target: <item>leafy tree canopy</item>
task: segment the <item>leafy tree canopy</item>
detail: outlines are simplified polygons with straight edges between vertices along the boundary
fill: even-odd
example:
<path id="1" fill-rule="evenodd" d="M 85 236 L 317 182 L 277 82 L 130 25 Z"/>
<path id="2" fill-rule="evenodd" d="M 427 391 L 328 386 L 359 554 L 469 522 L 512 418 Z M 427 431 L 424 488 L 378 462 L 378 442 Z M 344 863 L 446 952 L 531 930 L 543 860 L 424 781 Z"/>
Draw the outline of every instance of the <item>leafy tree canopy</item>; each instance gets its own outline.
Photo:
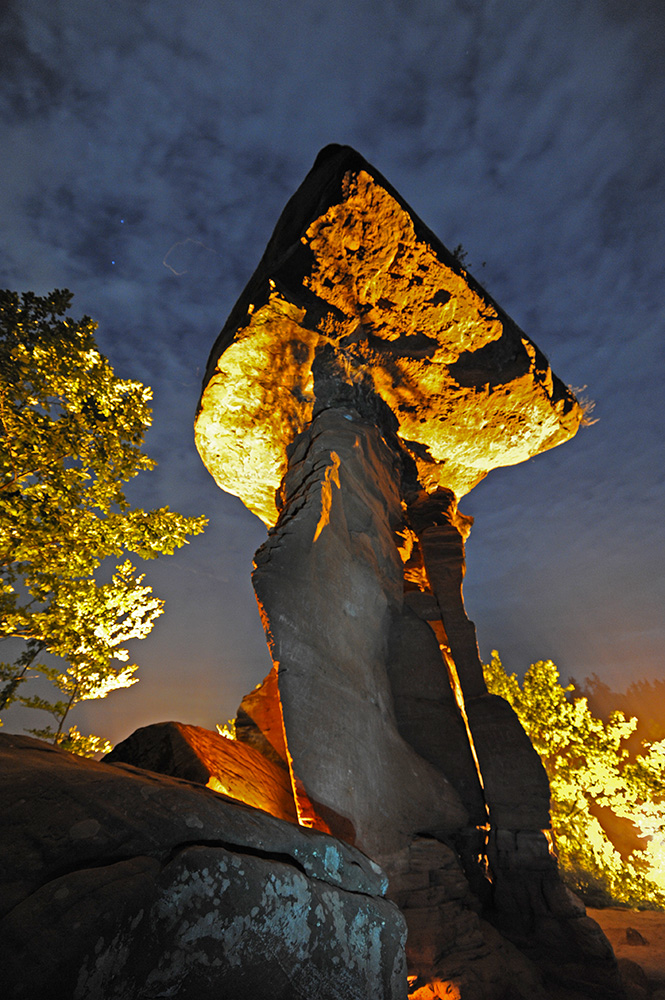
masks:
<path id="1" fill-rule="evenodd" d="M 521 684 L 515 674 L 507 674 L 495 650 L 490 663 L 484 667 L 489 692 L 502 696 L 511 704 L 544 764 L 550 781 L 552 835 L 562 871 L 573 888 L 591 905 L 622 905 L 665 908 L 665 741 L 642 744 L 642 752 L 630 758 L 624 743 L 636 727 L 636 721 L 615 710 L 606 721 L 593 717 L 586 698 L 573 698 L 574 685 L 562 686 L 557 668 L 551 660 L 535 662 L 527 671 Z M 607 831 L 618 821 L 627 821 L 641 846 L 624 857 L 617 849 Z"/>
<path id="2" fill-rule="evenodd" d="M 119 379 L 94 342 L 95 324 L 88 316 L 76 321 L 66 315 L 72 299 L 71 292 L 56 290 L 46 297 L 0 290 L 0 416 L 2 435 L 0 459 L 0 638 L 24 641 L 17 660 L 0 663 L 0 711 L 15 701 L 50 713 L 59 725 L 30 732 L 88 756 L 107 746 L 97 737 L 83 737 L 74 726 L 66 734 L 62 726 L 70 709 L 81 700 L 101 698 L 113 690 L 134 684 L 137 665 L 128 662 L 127 640 L 146 636 L 164 607 L 126 556 L 128 552 L 145 559 L 172 552 L 204 529 L 207 519 L 186 517 L 165 507 L 147 511 L 129 506 L 123 484 L 156 464 L 142 452 L 144 434 L 151 421 L 151 390 L 137 381 Z M 21 694 L 26 680 L 39 673 L 49 679 L 63 696 L 54 702 Z M 97 572 L 106 560 L 115 560 L 115 569 L 107 582 L 100 582 Z M 66 663 L 64 668 L 43 663 L 42 654 L 52 654 Z"/>

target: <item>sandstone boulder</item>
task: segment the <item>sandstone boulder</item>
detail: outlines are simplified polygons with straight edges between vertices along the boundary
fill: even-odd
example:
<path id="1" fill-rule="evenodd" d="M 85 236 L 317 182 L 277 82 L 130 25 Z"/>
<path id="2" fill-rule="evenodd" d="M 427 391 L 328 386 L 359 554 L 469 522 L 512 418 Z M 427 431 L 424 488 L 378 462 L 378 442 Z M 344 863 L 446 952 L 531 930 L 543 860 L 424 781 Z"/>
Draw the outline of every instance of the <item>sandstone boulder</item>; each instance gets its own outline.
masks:
<path id="1" fill-rule="evenodd" d="M 383 898 L 387 880 L 378 867 L 357 851 L 321 833 L 294 826 L 190 782 L 162 776 L 124 764 L 97 763 L 73 756 L 31 738 L 0 735 L 0 775 L 3 821 L 0 831 L 1 884 L 0 937 L 3 947 L 2 996 L 12 1000 L 129 1000 L 175 995 L 180 999 L 301 1000 L 403 1000 L 406 990 L 403 918 L 395 905 Z"/>
<path id="2" fill-rule="evenodd" d="M 164 722 L 140 728 L 119 744 L 103 759 L 107 763 L 127 763 L 138 767 L 205 785 L 232 798 L 291 822 L 298 822 L 288 771 L 251 745 L 226 738 L 205 728 L 174 722 Z"/>

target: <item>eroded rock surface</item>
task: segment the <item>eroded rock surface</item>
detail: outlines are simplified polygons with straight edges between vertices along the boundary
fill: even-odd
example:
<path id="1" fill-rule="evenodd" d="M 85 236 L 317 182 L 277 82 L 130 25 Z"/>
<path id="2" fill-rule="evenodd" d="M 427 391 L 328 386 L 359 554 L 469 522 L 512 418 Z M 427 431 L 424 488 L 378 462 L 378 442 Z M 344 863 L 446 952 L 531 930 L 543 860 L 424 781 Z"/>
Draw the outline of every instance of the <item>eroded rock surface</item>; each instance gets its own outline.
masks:
<path id="1" fill-rule="evenodd" d="M 467 814 L 451 782 L 404 741 L 398 731 L 386 665 L 391 624 L 403 601 L 403 569 L 393 536 L 403 519 L 394 457 L 378 430 L 360 419 L 356 410 L 324 410 L 295 442 L 282 490 L 283 515 L 276 530 L 256 554 L 253 580 L 274 661 L 298 811 L 301 821 L 349 840 L 374 857 L 406 845 L 416 831 L 450 834 L 467 823 Z"/>
<path id="2" fill-rule="evenodd" d="M 28 738 L 0 735 L 0 795 L 4 804 L 0 840 L 2 871 L 0 898 L 0 938 L 3 944 L 2 995 L 13 1000 L 129 1000 L 175 995 L 182 1000 L 216 1000 L 220 997 L 293 1000 L 403 1000 L 406 990 L 403 918 L 395 905 L 383 898 L 386 881 L 381 869 L 356 850 L 321 833 L 286 823 L 191 783 L 120 764 L 94 763 Z"/>
<path id="3" fill-rule="evenodd" d="M 455 850 L 433 838 L 415 837 L 405 851 L 385 860 L 390 882 L 390 896 L 400 907 L 407 921 L 407 955 L 410 970 L 417 970 L 417 976 L 411 983 L 410 995 L 418 1000 L 427 1000 L 431 997 L 460 996 L 468 1000 L 501 997 L 510 989 L 514 997 L 528 997 L 532 1000 L 544 1000 L 546 994 L 537 968 L 482 918 L 482 905 L 472 892 Z"/>
<path id="4" fill-rule="evenodd" d="M 412 467 L 387 443 L 391 439 L 349 407 L 325 408 L 294 442 L 279 499 L 283 513 L 256 557 L 253 579 L 275 668 L 271 688 L 254 696 L 274 716 L 277 692 L 299 821 L 356 844 L 382 865 L 392 881 L 388 892 L 404 912 L 409 930 L 407 951 L 414 998 L 442 995 L 454 988 L 464 1000 L 499 1000 L 509 988 L 514 998 L 544 997 L 548 980 L 568 986 L 579 979 L 590 997 L 621 997 L 621 987 L 611 949 L 600 930 L 570 898 L 562 884 L 544 831 L 549 825 L 549 789 L 543 766 L 508 703 L 486 692 L 473 627 L 463 610 L 464 535 L 468 528 L 448 490 L 427 500 L 436 524 L 413 514 Z M 405 589 L 406 576 L 420 580 L 421 590 Z M 413 566 L 422 557 L 419 575 Z"/>
<path id="5" fill-rule="evenodd" d="M 253 746 L 229 739 L 204 728 L 175 722 L 164 722 L 140 728 L 119 744 L 103 759 L 107 763 L 124 763 L 202 784 L 239 801 L 291 822 L 298 822 L 288 770 Z"/>
<path id="6" fill-rule="evenodd" d="M 520 462 L 573 436 L 583 415 L 573 395 L 553 373 L 545 357 L 420 220 L 380 173 L 349 147 L 329 146 L 321 152 L 313 168 L 284 210 L 260 264 L 234 308 L 211 354 L 196 429 L 197 445 L 205 463 L 221 487 L 237 496 L 269 525 L 276 521 L 275 495 L 286 469 L 286 448 L 310 422 L 318 404 L 329 405 L 316 384 L 323 370 L 334 372 L 351 387 L 361 387 L 382 399 L 395 414 L 400 438 L 416 460 L 424 487 L 445 486 L 461 497 L 493 468 Z"/>

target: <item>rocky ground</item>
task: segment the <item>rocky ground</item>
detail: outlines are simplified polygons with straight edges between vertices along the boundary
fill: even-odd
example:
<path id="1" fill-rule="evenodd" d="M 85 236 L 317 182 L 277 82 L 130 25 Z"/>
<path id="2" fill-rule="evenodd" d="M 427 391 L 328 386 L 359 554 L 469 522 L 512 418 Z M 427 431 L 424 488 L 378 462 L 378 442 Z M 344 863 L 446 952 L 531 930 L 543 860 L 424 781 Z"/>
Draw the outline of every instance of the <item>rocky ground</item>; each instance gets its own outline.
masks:
<path id="1" fill-rule="evenodd" d="M 611 943 L 618 958 L 629 1000 L 665 1000 L 665 911 L 640 911 L 617 909 L 587 909 L 588 914 L 599 923 Z"/>

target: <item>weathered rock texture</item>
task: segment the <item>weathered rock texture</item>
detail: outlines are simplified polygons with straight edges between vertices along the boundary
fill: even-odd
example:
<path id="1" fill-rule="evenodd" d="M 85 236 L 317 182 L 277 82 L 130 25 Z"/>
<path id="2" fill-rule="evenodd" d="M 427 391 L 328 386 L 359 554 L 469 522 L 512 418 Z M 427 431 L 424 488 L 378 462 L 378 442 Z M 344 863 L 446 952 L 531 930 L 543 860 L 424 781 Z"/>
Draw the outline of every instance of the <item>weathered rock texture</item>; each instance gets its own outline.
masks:
<path id="1" fill-rule="evenodd" d="M 546 995 L 536 969 L 519 951 L 482 918 L 480 901 L 472 892 L 456 852 L 450 847 L 432 838 L 415 837 L 407 848 L 389 860 L 391 897 L 401 908 L 408 924 L 407 955 L 410 969 L 417 970 L 417 977 L 411 984 L 410 995 L 421 1000 L 434 996 L 449 997 L 503 997 L 509 988 L 513 997 L 527 997 L 538 1000 Z"/>
<path id="2" fill-rule="evenodd" d="M 123 764 L 93 763 L 29 738 L 0 735 L 0 794 L 4 819 L 0 828 L 1 888 L 2 996 L 8 1000 L 144 1000 L 175 995 L 181 1000 L 276 1000 L 367 1000 L 402 1000 L 406 991 L 403 918 L 396 906 L 383 897 L 386 881 L 379 868 L 356 850 L 325 835 L 284 822 L 187 781 L 164 777 Z"/>
<path id="3" fill-rule="evenodd" d="M 253 747 L 199 727 L 173 722 L 165 722 L 141 728 L 115 747 L 103 760 L 108 763 L 121 762 L 201 784 L 283 819 L 296 823 L 297 817 L 288 769 Z"/>
<path id="4" fill-rule="evenodd" d="M 562 887 L 548 841 L 549 791 L 544 769 L 508 703 L 487 693 L 474 628 L 464 609 L 465 542 L 472 522 L 456 504 L 490 469 L 520 462 L 575 435 L 584 413 L 575 399 L 552 372 L 545 358 L 370 165 L 348 147 L 327 147 L 285 209 L 258 267 L 230 316 L 210 357 L 196 428 L 197 446 L 215 479 L 273 527 L 255 558 L 254 584 L 274 665 L 262 688 L 246 698 L 238 717 L 239 738 L 277 762 L 287 762 L 299 821 L 352 842 L 384 865 L 409 926 L 409 961 L 413 997 L 461 995 L 466 1000 L 538 996 L 540 976 L 582 982 L 589 996 L 621 995 L 612 952 L 599 929 Z"/>
<path id="5" fill-rule="evenodd" d="M 393 538 L 402 516 L 392 454 L 376 428 L 359 421 L 357 412 L 325 409 L 296 441 L 283 487 L 284 515 L 279 528 L 257 554 L 254 584 L 265 622 L 271 654 L 278 668 L 279 695 L 300 821 L 344 837 L 375 857 L 406 845 L 415 831 L 451 834 L 466 824 L 467 813 L 445 775 L 425 761 L 399 736 L 386 666 L 391 623 L 402 604 L 402 564 Z"/>
<path id="6" fill-rule="evenodd" d="M 387 181 L 350 147 L 331 146 L 322 151 L 307 179 L 285 208 L 257 270 L 233 310 L 210 356 L 202 405 L 196 424 L 197 445 L 207 466 L 223 488 L 237 496 L 270 525 L 276 520 L 275 494 L 286 470 L 286 452 L 296 435 L 307 427 L 316 408 L 330 403 L 320 382 L 323 371 L 331 372 L 346 385 L 349 403 L 360 388 L 385 400 L 397 419 L 399 436 L 417 461 L 424 486 L 446 485 L 460 498 L 493 468 L 518 463 L 571 437 L 583 415 L 573 396 L 553 374 L 544 356 L 409 208 Z"/>

